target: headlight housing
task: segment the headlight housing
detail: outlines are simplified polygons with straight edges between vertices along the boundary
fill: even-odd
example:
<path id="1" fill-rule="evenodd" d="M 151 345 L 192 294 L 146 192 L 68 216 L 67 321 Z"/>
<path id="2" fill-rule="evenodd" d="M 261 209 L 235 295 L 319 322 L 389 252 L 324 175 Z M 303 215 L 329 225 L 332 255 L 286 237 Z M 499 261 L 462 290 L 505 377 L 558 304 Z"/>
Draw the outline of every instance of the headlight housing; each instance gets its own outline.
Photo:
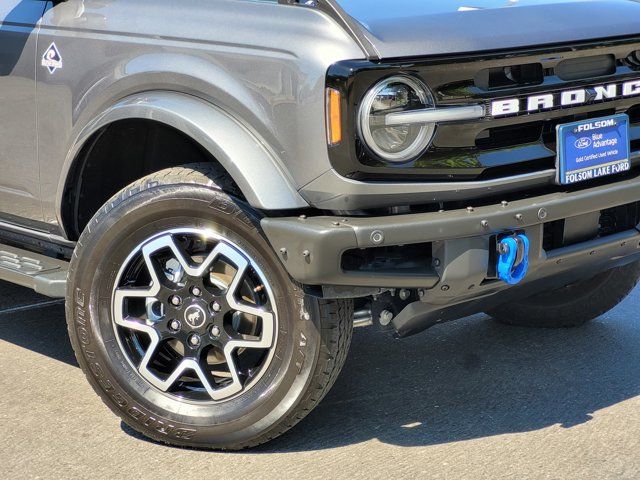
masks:
<path id="1" fill-rule="evenodd" d="M 435 123 L 395 125 L 385 125 L 386 114 L 416 110 L 435 109 L 435 103 L 432 93 L 424 83 L 412 77 L 401 75 L 397 75 L 386 79 L 375 85 L 364 97 L 358 113 L 358 130 L 361 138 L 366 145 L 375 155 L 388 162 L 399 163 L 410 161 L 421 155 L 429 147 L 435 132 Z"/>

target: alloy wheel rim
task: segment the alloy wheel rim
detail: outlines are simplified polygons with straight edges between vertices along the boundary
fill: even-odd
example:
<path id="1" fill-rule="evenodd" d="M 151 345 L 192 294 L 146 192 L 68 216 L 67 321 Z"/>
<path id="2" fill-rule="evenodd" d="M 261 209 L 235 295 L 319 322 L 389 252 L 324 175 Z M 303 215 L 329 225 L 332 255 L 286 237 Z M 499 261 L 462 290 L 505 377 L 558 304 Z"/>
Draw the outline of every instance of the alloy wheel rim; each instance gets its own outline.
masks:
<path id="1" fill-rule="evenodd" d="M 272 289 L 258 265 L 245 250 L 211 230 L 183 228 L 164 231 L 142 242 L 129 255 L 120 268 L 112 292 L 112 322 L 119 347 L 129 363 L 144 380 L 157 389 L 182 401 L 216 403 L 229 400 L 248 391 L 260 379 L 271 362 L 275 349 L 278 318 Z"/>

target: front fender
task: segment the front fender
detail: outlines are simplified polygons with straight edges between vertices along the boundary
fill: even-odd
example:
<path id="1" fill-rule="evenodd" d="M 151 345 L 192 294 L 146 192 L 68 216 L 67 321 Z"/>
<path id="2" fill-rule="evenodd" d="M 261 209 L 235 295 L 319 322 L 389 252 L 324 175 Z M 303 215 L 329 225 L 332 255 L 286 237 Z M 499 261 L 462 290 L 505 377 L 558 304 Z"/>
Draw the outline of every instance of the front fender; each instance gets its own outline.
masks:
<path id="1" fill-rule="evenodd" d="M 267 210 L 292 209 L 308 207 L 307 203 L 298 193 L 291 178 L 265 142 L 225 111 L 199 98 L 186 94 L 164 91 L 151 91 L 133 95 L 119 101 L 94 118 L 81 130 L 66 159 L 57 193 L 57 205 L 61 206 L 67 176 L 84 144 L 95 132 L 108 125 L 119 120 L 130 119 L 144 119 L 153 120 L 170 126 L 189 136 L 219 161 L 236 183 L 249 203 L 254 207 Z"/>

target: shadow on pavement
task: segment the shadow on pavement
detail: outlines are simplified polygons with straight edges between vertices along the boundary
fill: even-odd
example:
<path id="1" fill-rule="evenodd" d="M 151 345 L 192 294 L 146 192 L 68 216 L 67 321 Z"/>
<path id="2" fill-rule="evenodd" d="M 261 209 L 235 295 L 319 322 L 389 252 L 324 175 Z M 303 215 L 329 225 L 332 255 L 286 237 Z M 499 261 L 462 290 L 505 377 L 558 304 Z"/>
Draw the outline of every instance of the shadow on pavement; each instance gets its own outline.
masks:
<path id="1" fill-rule="evenodd" d="M 583 328 L 568 330 L 540 330 L 503 326 L 482 315 L 435 327 L 424 334 L 398 341 L 374 327 L 356 330 L 349 359 L 335 386 L 319 407 L 289 433 L 269 444 L 252 452 L 259 453 L 308 451 L 333 448 L 377 439 L 388 444 L 404 446 L 422 446 L 539 429 L 558 424 L 567 428 L 590 421 L 592 413 L 640 394 L 640 330 L 635 322 L 638 299 L 637 290 L 628 300 L 609 314 Z M 75 361 L 66 334 L 63 305 L 56 305 L 14 314 L 0 313 L 0 339 L 74 365 Z M 17 288 L 0 284 L 0 293 Z M 141 438 L 127 427 L 122 427 L 128 434 Z M 32 295 L 32 301 L 44 301 Z M 16 291 L 14 297 L 25 294 Z"/>
<path id="2" fill-rule="evenodd" d="M 485 316 L 477 316 L 435 328 L 425 334 L 404 340 L 395 340 L 379 332 L 356 331 L 350 357 L 336 385 L 317 409 L 291 433 L 261 448 L 262 452 L 316 450 L 358 443 L 373 439 L 392 445 L 411 446 L 434 445 L 502 434 L 531 431 L 557 424 L 567 428 L 589 421 L 593 412 L 636 396 L 640 393 L 640 334 L 630 322 L 617 315 L 579 329 L 553 331 L 502 326 Z"/>
<path id="3" fill-rule="evenodd" d="M 75 366 L 77 365 L 68 337 L 65 318 L 64 305 L 61 300 L 55 300 L 39 295 L 28 289 L 0 281 L 0 342 L 5 341 L 33 351 L 62 362 Z"/>

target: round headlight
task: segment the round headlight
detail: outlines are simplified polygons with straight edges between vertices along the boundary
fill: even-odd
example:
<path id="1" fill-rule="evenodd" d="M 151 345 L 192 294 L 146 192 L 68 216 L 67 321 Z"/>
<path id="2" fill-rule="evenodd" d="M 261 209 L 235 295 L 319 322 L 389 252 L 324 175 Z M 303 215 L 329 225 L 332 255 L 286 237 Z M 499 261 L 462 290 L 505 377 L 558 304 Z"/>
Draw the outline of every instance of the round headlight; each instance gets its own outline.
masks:
<path id="1" fill-rule="evenodd" d="M 410 124 L 389 126 L 385 124 L 385 118 L 387 114 L 392 113 L 423 109 L 435 108 L 435 103 L 429 88 L 421 82 L 413 78 L 405 76 L 395 76 L 384 80 L 371 89 L 364 97 L 358 115 L 358 127 L 361 138 L 373 153 L 386 161 L 393 162 L 405 162 L 416 158 L 428 147 L 433 137 L 435 130 L 435 124 Z"/>

